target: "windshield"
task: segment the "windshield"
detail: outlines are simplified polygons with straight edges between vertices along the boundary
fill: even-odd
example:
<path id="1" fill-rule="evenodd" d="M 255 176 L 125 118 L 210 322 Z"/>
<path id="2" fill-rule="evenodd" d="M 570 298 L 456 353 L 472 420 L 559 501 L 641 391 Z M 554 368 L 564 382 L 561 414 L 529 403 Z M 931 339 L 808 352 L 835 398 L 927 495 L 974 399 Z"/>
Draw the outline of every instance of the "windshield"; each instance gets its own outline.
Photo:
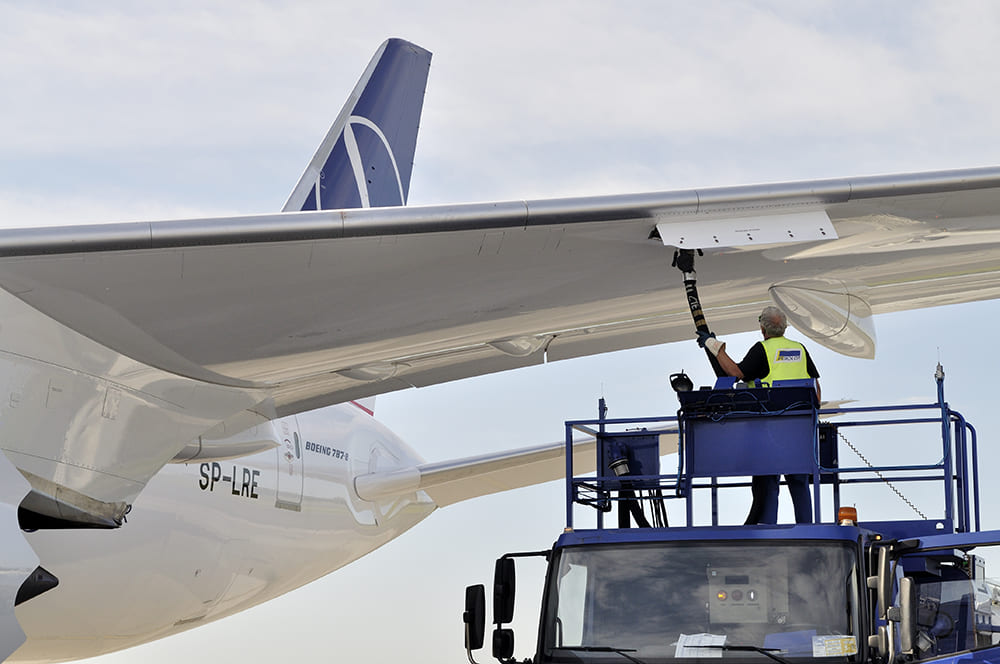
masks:
<path id="1" fill-rule="evenodd" d="M 858 650 L 858 584 L 855 549 L 846 543 L 757 543 L 743 542 L 618 544 L 611 546 L 568 547 L 558 552 L 550 578 L 541 641 L 542 661 L 563 662 L 657 661 L 720 658 L 760 662 L 772 661 L 761 649 L 785 659 L 821 657 L 830 662 L 853 660 Z"/>

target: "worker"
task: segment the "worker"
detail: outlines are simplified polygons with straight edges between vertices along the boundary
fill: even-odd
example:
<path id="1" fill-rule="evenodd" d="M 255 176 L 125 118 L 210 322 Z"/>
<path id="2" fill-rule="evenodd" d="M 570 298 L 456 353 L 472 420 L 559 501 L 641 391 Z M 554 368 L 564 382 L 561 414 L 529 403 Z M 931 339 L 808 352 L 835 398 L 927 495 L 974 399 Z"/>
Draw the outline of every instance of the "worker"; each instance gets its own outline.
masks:
<path id="1" fill-rule="evenodd" d="M 715 334 L 708 332 L 699 332 L 698 343 L 716 357 L 719 365 L 727 375 L 740 379 L 749 384 L 758 380 L 765 386 L 777 380 L 814 379 L 817 397 L 820 401 L 819 374 L 803 344 L 784 338 L 787 321 L 785 314 L 775 306 L 769 306 L 764 308 L 758 319 L 763 340 L 751 347 L 741 362 L 735 363 L 726 352 L 725 343 L 715 338 Z M 753 502 L 745 524 L 768 523 L 773 524 L 777 522 L 778 476 L 755 476 L 752 480 Z M 790 474 L 785 477 L 793 502 L 796 523 L 812 523 L 812 508 L 809 490 L 811 474 Z"/>

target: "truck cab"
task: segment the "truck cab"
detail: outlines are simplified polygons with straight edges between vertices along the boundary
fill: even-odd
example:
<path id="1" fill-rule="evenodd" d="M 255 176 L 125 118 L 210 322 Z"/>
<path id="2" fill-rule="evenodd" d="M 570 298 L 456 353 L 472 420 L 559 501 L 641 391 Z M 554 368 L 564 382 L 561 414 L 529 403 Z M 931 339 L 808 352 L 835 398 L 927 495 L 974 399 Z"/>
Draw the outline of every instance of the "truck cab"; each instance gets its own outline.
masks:
<path id="1" fill-rule="evenodd" d="M 596 473 L 575 474 L 571 453 L 567 454 L 566 528 L 549 550 L 506 554 L 496 561 L 493 592 L 493 657 L 505 664 L 516 663 L 513 618 L 516 560 L 532 555 L 546 558 L 547 570 L 533 655 L 524 662 L 671 662 L 717 658 L 744 661 L 902 662 L 1000 659 L 1000 590 L 986 577 L 990 551 L 1000 544 L 1000 531 L 980 531 L 975 429 L 943 400 L 943 372 L 938 370 L 938 403 L 889 407 L 821 410 L 810 385 L 796 384 L 747 389 L 723 382 L 713 388 L 680 392 L 676 417 L 609 420 L 602 402 L 597 419 L 566 422 L 567 453 L 584 433 L 596 440 Z M 749 489 L 748 475 L 809 475 L 814 523 L 720 524 L 720 495 Z M 902 458 L 888 466 L 839 464 L 846 430 L 916 425 L 940 441 L 940 460 L 925 464 Z M 842 489 L 867 483 L 908 484 L 940 485 L 941 507 L 938 513 L 918 519 L 858 520 L 857 509 L 841 504 Z M 485 586 L 469 586 L 466 596 L 466 649 L 471 663 L 485 635 Z M 664 474 L 659 458 L 661 436 L 677 436 L 677 467 Z M 586 507 L 595 518 L 594 526 L 582 528 L 574 521 Z M 604 518 L 616 510 L 619 516 L 612 527 Z"/>

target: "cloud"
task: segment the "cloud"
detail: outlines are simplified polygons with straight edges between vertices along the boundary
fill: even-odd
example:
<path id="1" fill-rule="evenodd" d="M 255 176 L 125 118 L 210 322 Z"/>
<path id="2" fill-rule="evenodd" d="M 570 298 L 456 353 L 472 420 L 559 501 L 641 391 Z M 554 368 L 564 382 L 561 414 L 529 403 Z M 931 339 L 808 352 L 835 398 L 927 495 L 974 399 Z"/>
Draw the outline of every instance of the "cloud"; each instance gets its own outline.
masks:
<path id="1" fill-rule="evenodd" d="M 238 214 L 234 209 L 221 207 L 184 205 L 168 201 L 161 201 L 118 194 L 110 198 L 94 196 L 48 196 L 43 193 L 5 190 L 0 190 L 0 228 L 15 228 L 164 219 L 179 219 Z"/>
<path id="2" fill-rule="evenodd" d="M 995 160 L 997 88 L 992 84 L 999 21 L 994 6 L 982 2 L 963 12 L 935 3 L 812 3 L 807 7 L 778 3 L 555 2 L 538 5 L 516 0 L 486 7 L 439 1 L 413 6 L 380 1 L 351 8 L 307 2 L 181 3 L 162 9 L 125 4 L 0 5 L 0 85 L 19 94 L 9 96 L 0 128 L 1 168 L 47 157 L 73 181 L 77 173 L 98 175 L 123 160 L 128 170 L 143 169 L 152 188 L 165 179 L 184 185 L 208 205 L 212 191 L 200 192 L 194 174 L 203 180 L 245 178 L 247 190 L 260 190 L 264 179 L 274 183 L 265 197 L 239 196 L 240 187 L 224 183 L 215 186 L 244 212 L 278 207 L 378 43 L 390 34 L 410 38 L 435 51 L 418 148 L 413 194 L 417 202 L 548 196 L 983 164 Z M 28 163 L 35 182 L 46 169 Z M 136 150 L 145 151 L 146 164 L 135 165 Z"/>

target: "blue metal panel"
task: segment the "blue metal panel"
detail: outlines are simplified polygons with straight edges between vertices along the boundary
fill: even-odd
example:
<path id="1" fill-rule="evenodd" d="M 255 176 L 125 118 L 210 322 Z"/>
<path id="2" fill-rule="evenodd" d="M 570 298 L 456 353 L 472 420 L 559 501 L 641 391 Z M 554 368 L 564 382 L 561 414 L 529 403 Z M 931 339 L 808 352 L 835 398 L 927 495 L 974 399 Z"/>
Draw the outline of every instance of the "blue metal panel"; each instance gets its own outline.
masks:
<path id="1" fill-rule="evenodd" d="M 815 429 L 813 415 L 785 416 L 779 417 L 733 417 L 717 421 L 707 420 L 692 421 L 685 433 L 685 448 L 687 455 L 687 472 L 694 477 L 757 475 L 791 473 L 813 473 L 816 469 L 813 447 Z"/>
<path id="2" fill-rule="evenodd" d="M 801 386 L 738 390 L 706 390 L 679 394 L 684 426 L 685 466 L 688 475 L 696 477 L 716 477 L 816 472 L 816 402 L 815 391 L 811 384 Z"/>
<path id="3" fill-rule="evenodd" d="M 859 526 L 881 534 L 886 539 L 904 539 L 934 535 L 954 530 L 950 520 L 941 519 L 929 520 L 925 519 L 921 520 L 916 519 L 912 520 L 874 521 L 859 522 Z M 862 504 L 859 508 L 859 516 L 863 516 L 865 508 Z M 942 529 L 936 528 L 939 523 L 943 525 Z"/>
<path id="4" fill-rule="evenodd" d="M 969 533 L 961 533 L 919 536 L 921 550 L 959 548 L 969 548 L 975 546 L 995 545 L 1000 544 L 1000 530 L 994 530 Z"/>
<path id="5" fill-rule="evenodd" d="M 858 537 L 868 534 L 867 530 L 853 526 L 839 526 L 828 524 L 811 524 L 807 525 L 758 525 L 753 527 L 735 526 L 707 527 L 607 529 L 575 530 L 561 534 L 554 548 L 586 544 L 640 542 L 716 541 L 783 540 L 857 541 Z"/>
<path id="6" fill-rule="evenodd" d="M 660 474 L 659 455 L 659 435 L 641 432 L 627 432 L 615 434 L 603 434 L 599 436 L 598 450 L 600 455 L 600 475 L 613 478 L 616 474 L 612 467 L 612 463 L 619 459 L 625 458 L 628 462 L 628 474 L 635 476 L 656 476 Z M 639 484 L 633 483 L 633 488 L 640 488 Z M 608 488 L 619 488 L 614 485 L 609 485 Z"/>

